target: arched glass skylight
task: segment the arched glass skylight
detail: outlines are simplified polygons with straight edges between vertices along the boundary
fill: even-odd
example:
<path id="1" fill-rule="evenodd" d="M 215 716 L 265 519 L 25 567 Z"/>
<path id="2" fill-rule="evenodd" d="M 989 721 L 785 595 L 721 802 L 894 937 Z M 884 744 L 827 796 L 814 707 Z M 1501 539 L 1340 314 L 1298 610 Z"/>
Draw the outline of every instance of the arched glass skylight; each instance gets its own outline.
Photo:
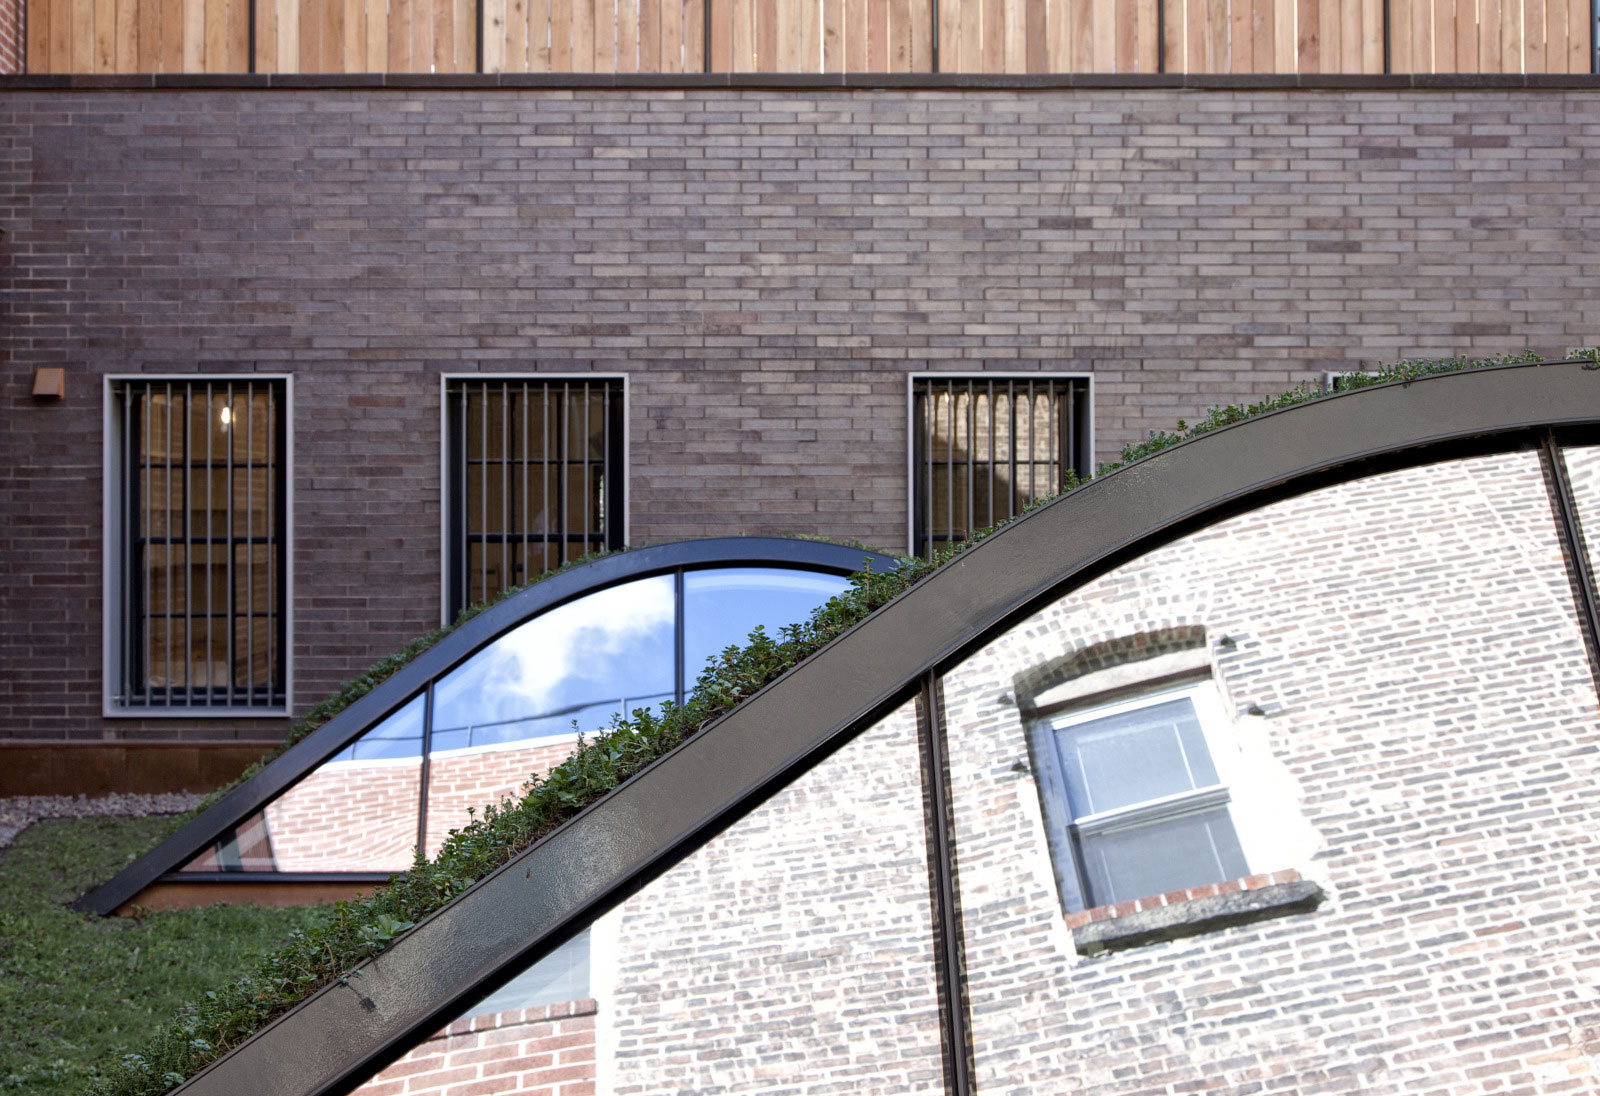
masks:
<path id="1" fill-rule="evenodd" d="M 677 570 L 610 585 L 548 610 L 512 628 L 418 691 L 397 710 L 306 775 L 182 867 L 182 873 L 328 873 L 397 871 L 409 866 L 419 843 L 430 856 L 475 810 L 510 795 L 569 756 L 579 736 L 607 727 L 615 714 L 681 701 L 706 663 L 729 645 L 742 645 L 758 625 L 774 636 L 849 585 L 846 576 L 793 567 L 720 566 Z"/>

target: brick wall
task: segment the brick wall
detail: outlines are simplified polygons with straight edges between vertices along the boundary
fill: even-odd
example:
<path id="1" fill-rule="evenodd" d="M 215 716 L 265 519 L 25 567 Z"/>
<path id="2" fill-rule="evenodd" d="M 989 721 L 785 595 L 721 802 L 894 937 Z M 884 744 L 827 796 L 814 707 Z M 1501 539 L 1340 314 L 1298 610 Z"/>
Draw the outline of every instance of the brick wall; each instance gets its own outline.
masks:
<path id="1" fill-rule="evenodd" d="M 1600 221 L 1591 193 L 1600 102 L 1584 91 L 1280 92 L 326 91 L 9 91 L 0 103 L 0 216 L 9 412 L 0 452 L 10 472 L 0 494 L 0 735 L 36 738 L 255 738 L 281 733 L 282 722 L 100 718 L 101 375 L 289 370 L 295 377 L 294 687 L 298 709 L 438 621 L 439 374 L 450 370 L 624 372 L 631 378 L 630 518 L 635 542 L 706 534 L 799 532 L 901 547 L 905 528 L 905 376 L 910 369 L 1092 371 L 1098 455 L 1215 403 L 1272 394 L 1329 369 L 1404 355 L 1533 348 L 1552 354 L 1595 339 L 1600 303 L 1589 290 Z M 28 381 L 35 366 L 67 367 L 67 399 L 35 404 Z"/>
<path id="2" fill-rule="evenodd" d="M 363 1096 L 490 1096 L 514 1093 L 518 1096 L 594 1096 L 594 1066 L 595 1044 L 594 1001 L 590 1000 L 466 1018 L 452 1023 L 356 1090 Z"/>
<path id="3" fill-rule="evenodd" d="M 26 69 L 25 48 L 25 28 L 26 6 L 25 0 L 0 0 L 0 75 L 23 73 Z"/>
<path id="4" fill-rule="evenodd" d="M 978 1085 L 1128 1095 L 1158 1089 L 1354 1093 L 1592 1092 L 1600 1062 L 1600 1010 L 1591 991 L 1599 962 L 1592 947 L 1600 821 L 1591 788 L 1600 776 L 1600 711 L 1536 457 L 1524 453 L 1402 472 L 1322 492 L 1231 520 L 1127 566 L 1015 628 L 946 677 L 958 865 Z M 1298 870 L 1330 895 L 1318 912 L 1097 958 L 1077 956 L 1061 911 L 1015 696 L 1018 674 L 1120 635 L 1203 628 L 1241 752 L 1257 778 L 1234 795 L 1259 801 L 1247 825 L 1273 852 L 1252 871 Z"/>

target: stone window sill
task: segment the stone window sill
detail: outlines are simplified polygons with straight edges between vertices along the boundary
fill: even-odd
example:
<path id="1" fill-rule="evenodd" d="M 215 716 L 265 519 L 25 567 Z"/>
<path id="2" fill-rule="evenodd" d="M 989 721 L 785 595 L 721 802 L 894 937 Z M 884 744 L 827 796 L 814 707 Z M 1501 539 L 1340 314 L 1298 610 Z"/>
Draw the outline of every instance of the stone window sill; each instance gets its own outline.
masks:
<path id="1" fill-rule="evenodd" d="M 1291 869 L 1266 875 L 1257 875 L 1069 914 L 1067 920 L 1079 955 L 1089 956 L 1202 934 L 1230 927 L 1313 910 L 1326 898 L 1319 885 L 1301 880 L 1297 871 Z"/>

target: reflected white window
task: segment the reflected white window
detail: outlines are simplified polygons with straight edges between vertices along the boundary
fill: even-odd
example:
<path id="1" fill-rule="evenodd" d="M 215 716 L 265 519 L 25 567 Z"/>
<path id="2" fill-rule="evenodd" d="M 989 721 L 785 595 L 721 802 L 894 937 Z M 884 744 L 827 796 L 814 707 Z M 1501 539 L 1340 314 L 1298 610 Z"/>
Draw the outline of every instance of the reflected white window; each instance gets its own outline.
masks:
<path id="1" fill-rule="evenodd" d="M 1210 681 L 1047 717 L 1036 726 L 1035 742 L 1058 879 L 1068 910 L 1102 906 L 1241 877 L 1249 873 L 1229 809 L 1230 793 L 1217 768 L 1206 726 L 1220 727 L 1225 719 Z"/>

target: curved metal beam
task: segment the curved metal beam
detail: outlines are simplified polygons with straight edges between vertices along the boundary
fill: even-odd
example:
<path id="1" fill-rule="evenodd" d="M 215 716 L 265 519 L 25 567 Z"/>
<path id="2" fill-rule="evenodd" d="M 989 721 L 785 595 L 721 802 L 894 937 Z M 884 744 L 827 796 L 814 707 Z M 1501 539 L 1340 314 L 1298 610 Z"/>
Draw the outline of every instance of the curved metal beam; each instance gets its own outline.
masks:
<path id="1" fill-rule="evenodd" d="M 620 583 L 684 569 L 775 566 L 845 575 L 862 569 L 864 561 L 876 570 L 893 570 L 895 557 L 827 542 L 770 537 L 726 537 L 677 542 L 616 553 L 551 576 L 490 607 L 455 630 L 211 806 L 111 880 L 78 900 L 74 907 L 104 915 L 112 913 L 166 873 L 171 873 L 415 695 L 417 691 L 511 630 L 557 606 Z"/>
<path id="2" fill-rule="evenodd" d="M 1590 363 L 1540 363 L 1451 374 L 1337 395 L 1215 431 L 1096 480 L 1012 525 L 965 553 L 465 893 L 361 968 L 361 977 L 323 989 L 180 1088 L 186 1096 L 327 1096 L 348 1091 L 576 929 L 590 916 L 617 903 L 911 695 L 924 674 L 948 668 L 1003 628 L 1121 561 L 1154 549 L 1197 525 L 1317 486 L 1472 452 L 1501 451 L 1534 444 L 1544 428 L 1600 424 L 1600 367 Z"/>

